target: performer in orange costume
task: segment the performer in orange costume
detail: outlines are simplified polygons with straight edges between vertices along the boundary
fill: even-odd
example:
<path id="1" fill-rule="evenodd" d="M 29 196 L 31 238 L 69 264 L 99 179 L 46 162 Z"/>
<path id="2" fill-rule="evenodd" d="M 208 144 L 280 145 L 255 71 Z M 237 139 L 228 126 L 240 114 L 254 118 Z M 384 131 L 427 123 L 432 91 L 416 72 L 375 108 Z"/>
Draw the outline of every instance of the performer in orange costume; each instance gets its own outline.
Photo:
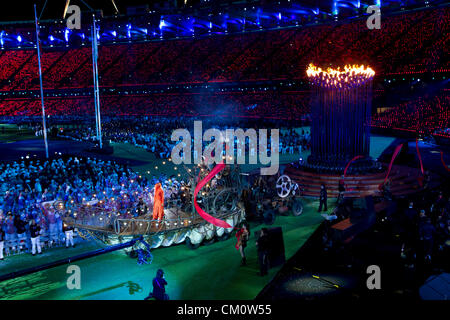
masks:
<path id="1" fill-rule="evenodd" d="M 162 188 L 161 183 L 157 183 L 155 186 L 154 197 L 153 216 L 153 220 L 157 219 L 161 221 L 164 215 L 164 192 Z"/>

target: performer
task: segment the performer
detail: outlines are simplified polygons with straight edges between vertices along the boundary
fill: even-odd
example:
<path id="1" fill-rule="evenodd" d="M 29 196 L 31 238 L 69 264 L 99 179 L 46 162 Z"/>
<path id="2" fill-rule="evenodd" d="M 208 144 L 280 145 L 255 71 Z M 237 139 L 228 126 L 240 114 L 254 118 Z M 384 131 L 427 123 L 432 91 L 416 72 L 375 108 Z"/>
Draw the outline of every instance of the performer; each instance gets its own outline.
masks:
<path id="1" fill-rule="evenodd" d="M 158 269 L 156 277 L 154 278 L 152 282 L 153 286 L 153 292 L 152 292 L 143 300 L 147 300 L 153 297 L 157 300 L 169 300 L 169 296 L 165 293 L 165 286 L 168 284 L 164 277 L 164 272 L 162 269 Z"/>
<path id="2" fill-rule="evenodd" d="M 320 212 L 322 211 L 322 207 L 324 206 L 324 210 L 326 213 L 327 209 L 327 192 L 326 188 L 324 184 L 321 184 L 320 197 L 320 202 L 318 212 Z"/>
<path id="3" fill-rule="evenodd" d="M 157 219 L 161 221 L 163 219 L 164 213 L 164 192 L 162 188 L 161 183 L 157 183 L 155 186 L 154 200 L 153 213 L 153 220 Z"/>
<path id="4" fill-rule="evenodd" d="M 68 226 L 65 222 L 63 225 L 63 229 L 65 234 L 66 244 L 66 248 L 70 247 L 69 246 L 69 242 L 71 245 L 71 247 L 76 247 L 74 246 L 73 237 L 73 232 L 74 230 L 73 226 L 69 225 Z"/>
<path id="5" fill-rule="evenodd" d="M 246 223 L 244 223 L 241 228 L 236 234 L 237 242 L 235 246 L 236 249 L 240 252 L 242 260 L 241 262 L 241 266 L 245 266 L 246 264 L 246 258 L 244 249 L 246 248 L 248 239 L 249 239 L 249 229 Z"/>

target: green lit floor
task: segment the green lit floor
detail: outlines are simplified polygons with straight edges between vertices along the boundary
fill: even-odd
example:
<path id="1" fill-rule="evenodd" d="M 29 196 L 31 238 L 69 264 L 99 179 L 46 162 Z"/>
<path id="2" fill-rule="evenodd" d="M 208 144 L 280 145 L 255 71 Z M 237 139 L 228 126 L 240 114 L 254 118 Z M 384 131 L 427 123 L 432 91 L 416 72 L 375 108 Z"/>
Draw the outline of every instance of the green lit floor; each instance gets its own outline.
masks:
<path id="1" fill-rule="evenodd" d="M 68 276 L 65 265 L 1 283 L 0 299 L 123 299 L 143 299 L 151 289 L 151 282 L 158 268 L 163 268 L 168 282 L 167 291 L 171 299 L 253 299 L 272 278 L 280 268 L 271 269 L 268 276 L 264 277 L 257 276 L 258 269 L 255 242 L 253 235 L 247 248 L 248 266 L 240 268 L 240 257 L 238 251 L 234 248 L 235 238 L 201 247 L 195 250 L 188 249 L 184 244 L 167 248 L 160 248 L 153 251 L 154 259 L 152 264 L 139 266 L 134 259 L 130 258 L 120 251 L 76 262 L 81 269 L 81 290 L 70 290 L 65 286 Z M 314 231 L 323 219 L 317 212 L 317 201 L 309 202 L 305 203 L 305 212 L 301 217 L 285 216 L 278 216 L 273 226 L 282 226 L 287 260 L 297 251 Z M 91 244 L 86 247 L 81 245 L 74 249 L 53 248 L 55 255 L 48 252 L 41 256 L 21 255 L 6 258 L 0 265 L 0 272 L 4 274 L 10 272 L 85 251 L 91 250 L 95 247 Z M 259 230 L 262 226 L 253 226 L 251 231 Z"/>
<path id="2" fill-rule="evenodd" d="M 115 252 L 76 262 L 81 269 L 81 290 L 69 290 L 66 286 L 67 276 L 66 265 L 1 283 L 0 288 L 0 299 L 143 299 L 151 289 L 151 282 L 158 268 L 164 268 L 168 284 L 167 289 L 170 299 L 253 299 L 272 278 L 280 268 L 271 269 L 268 276 L 261 278 L 256 275 L 258 269 L 255 244 L 252 238 L 247 249 L 248 266 L 240 268 L 240 255 L 234 247 L 235 237 L 219 242 L 193 250 L 188 249 L 184 244 L 177 246 L 153 250 L 154 260 L 150 265 L 137 265 L 136 260 L 128 257 L 122 252 Z M 317 212 L 318 202 L 304 199 L 305 209 L 301 217 L 286 216 L 278 216 L 274 226 L 282 226 L 285 245 L 286 259 L 290 258 L 306 241 L 323 219 Z M 0 274 L 4 274 L 99 248 L 97 243 L 85 243 L 74 249 L 54 248 L 40 256 L 23 255 L 8 257 L 0 263 Z M 127 144 L 114 144 L 115 156 L 125 159 L 139 159 L 142 164 L 132 168 L 144 174 L 150 171 L 149 176 L 164 173 L 170 175 L 184 172 L 169 162 L 162 164 L 162 160 L 143 150 Z M 371 156 L 376 157 L 394 140 L 393 138 L 373 136 L 371 140 Z M 280 156 L 280 164 L 298 160 L 299 154 Z M 252 225 L 252 233 L 262 227 Z M 250 170 L 256 168 L 249 165 L 244 170 Z M 304 152 L 301 157 L 306 158 L 309 152 Z"/>

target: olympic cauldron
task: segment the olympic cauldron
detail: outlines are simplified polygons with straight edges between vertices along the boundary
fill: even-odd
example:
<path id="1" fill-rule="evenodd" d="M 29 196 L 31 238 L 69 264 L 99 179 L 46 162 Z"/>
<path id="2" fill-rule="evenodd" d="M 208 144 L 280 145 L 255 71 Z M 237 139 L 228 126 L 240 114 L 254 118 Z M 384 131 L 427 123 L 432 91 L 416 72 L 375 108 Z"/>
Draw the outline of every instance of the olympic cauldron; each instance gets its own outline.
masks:
<path id="1" fill-rule="evenodd" d="M 306 166 L 314 168 L 318 171 L 331 171 L 337 173 L 342 172 L 349 161 L 358 155 L 361 159 L 354 165 L 365 167 L 375 167 L 374 163 L 369 156 L 372 89 L 372 82 L 375 72 L 369 67 L 353 65 L 335 69 L 329 68 L 325 70 L 310 64 L 307 70 L 307 75 L 313 88 L 311 117 L 312 115 L 311 132 L 311 154 L 308 158 Z"/>

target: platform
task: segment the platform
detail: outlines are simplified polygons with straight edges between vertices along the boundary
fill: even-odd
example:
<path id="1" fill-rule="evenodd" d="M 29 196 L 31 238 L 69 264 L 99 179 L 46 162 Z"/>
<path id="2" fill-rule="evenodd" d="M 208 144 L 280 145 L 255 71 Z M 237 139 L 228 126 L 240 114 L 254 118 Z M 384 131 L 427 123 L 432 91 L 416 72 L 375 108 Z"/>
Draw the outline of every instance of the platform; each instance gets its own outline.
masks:
<path id="1" fill-rule="evenodd" d="M 291 165 L 288 165 L 283 173 L 287 175 L 297 183 L 304 189 L 303 195 L 309 197 L 319 197 L 321 183 L 326 185 L 328 197 L 335 198 L 338 196 L 338 190 L 339 182 L 342 178 L 342 175 L 323 174 L 310 172 L 304 170 L 298 169 Z M 363 175 L 350 175 L 345 177 L 346 197 L 359 198 L 365 197 L 370 195 L 375 196 L 381 196 L 380 185 L 384 182 L 387 171 Z M 420 170 L 404 166 L 400 166 L 394 165 L 391 170 L 389 177 L 391 181 L 391 191 L 394 196 L 403 196 L 420 191 L 421 189 L 419 182 L 421 175 Z"/>

